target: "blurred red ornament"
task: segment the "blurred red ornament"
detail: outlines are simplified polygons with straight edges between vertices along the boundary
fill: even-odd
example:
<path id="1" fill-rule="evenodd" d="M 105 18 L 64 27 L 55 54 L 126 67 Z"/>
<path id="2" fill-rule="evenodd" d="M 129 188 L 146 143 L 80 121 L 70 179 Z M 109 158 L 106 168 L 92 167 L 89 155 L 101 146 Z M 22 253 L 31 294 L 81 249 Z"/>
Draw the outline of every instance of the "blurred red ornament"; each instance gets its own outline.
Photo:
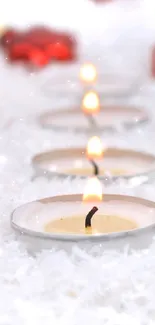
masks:
<path id="1" fill-rule="evenodd" d="M 72 57 L 73 54 L 70 51 L 67 45 L 64 44 L 60 42 L 58 42 L 56 43 L 47 45 L 45 49 L 46 52 L 49 58 L 56 60 L 57 59 L 62 61 L 66 61 L 74 59 Z"/>
<path id="2" fill-rule="evenodd" d="M 57 37 L 58 37 L 55 32 L 51 31 L 44 27 L 40 27 L 38 28 L 34 28 L 25 33 L 25 38 L 27 41 L 32 43 L 39 47 L 43 47 L 42 48 L 46 45 L 45 44 L 56 41 Z"/>
<path id="3" fill-rule="evenodd" d="M 25 42 L 21 43 L 16 43 L 12 44 L 12 46 L 10 48 L 8 52 L 8 56 L 11 61 L 18 60 L 28 60 L 28 55 L 31 48 L 31 45 L 27 43 L 23 43 Z"/>
<path id="4" fill-rule="evenodd" d="M 55 31 L 43 26 L 37 26 L 25 31 L 16 31 L 12 29 L 8 29 L 3 35 L 0 40 L 1 40 L 1 44 L 6 52 L 11 61 L 23 60 L 34 64 L 35 65 L 42 67 L 47 64 L 52 60 L 61 61 L 65 62 L 66 61 L 71 61 L 76 59 L 76 42 L 72 36 L 72 35 L 63 32 Z"/>
<path id="5" fill-rule="evenodd" d="M 44 52 L 43 50 L 36 48 L 32 48 L 29 52 L 29 62 L 33 64 L 35 66 L 39 67 L 43 67 L 49 63 L 49 60 L 47 56 Z"/>
<path id="6" fill-rule="evenodd" d="M 1 46 L 6 47 L 10 45 L 16 36 L 17 32 L 15 30 L 11 29 L 7 29 L 3 35 L 1 36 L 0 41 Z"/>

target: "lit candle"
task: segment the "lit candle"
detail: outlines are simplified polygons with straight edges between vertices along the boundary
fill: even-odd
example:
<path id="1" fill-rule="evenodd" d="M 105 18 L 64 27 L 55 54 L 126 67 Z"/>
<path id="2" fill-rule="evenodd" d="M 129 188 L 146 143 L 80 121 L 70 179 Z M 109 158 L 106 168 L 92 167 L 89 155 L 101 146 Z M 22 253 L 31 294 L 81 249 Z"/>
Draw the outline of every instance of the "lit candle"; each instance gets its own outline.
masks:
<path id="1" fill-rule="evenodd" d="M 116 232 L 121 231 L 129 230 L 137 228 L 136 223 L 127 218 L 123 218 L 117 215 L 111 215 L 103 214 L 100 210 L 102 199 L 102 186 L 100 182 L 96 177 L 91 177 L 87 183 L 85 189 L 83 196 L 83 201 L 82 205 L 85 212 L 87 208 L 88 209 L 87 213 L 79 215 L 73 214 L 71 217 L 63 216 L 59 219 L 53 220 L 45 225 L 45 231 L 47 232 L 66 233 L 70 233 L 90 235 L 102 233 Z"/>
<path id="2" fill-rule="evenodd" d="M 72 244 L 78 244 L 81 248 L 92 249 L 94 243 L 98 244 L 102 249 L 107 248 L 124 248 L 124 245 L 128 245 L 133 248 L 143 248 L 150 245 L 154 236 L 155 220 L 155 203 L 141 198 L 114 194 L 105 194 L 102 199 L 102 187 L 97 178 L 91 178 L 87 183 L 84 194 L 78 194 L 60 195 L 42 199 L 28 203 L 16 209 L 11 216 L 11 225 L 19 235 L 18 239 L 26 242 L 29 250 L 39 250 L 45 248 L 57 247 L 69 250 Z"/>
<path id="3" fill-rule="evenodd" d="M 59 176 L 59 175 L 87 177 L 96 174 L 104 181 L 105 179 L 113 182 L 120 177 L 129 179 L 133 177 L 141 177 L 142 180 L 146 175 L 146 173 L 150 173 L 154 166 L 155 158 L 153 155 L 149 155 L 130 150 L 121 149 L 117 148 L 110 148 L 102 144 L 101 139 L 95 136 L 88 141 L 87 148 L 75 148 L 77 147 L 55 150 L 39 154 L 34 157 L 33 161 L 33 165 L 36 171 L 41 175 L 48 177 L 55 175 Z M 95 172 L 96 168 L 99 169 Z M 98 166 L 93 166 L 96 164 Z"/>
<path id="4" fill-rule="evenodd" d="M 86 93 L 83 98 L 82 103 L 82 109 L 84 113 L 91 114 L 95 114 L 99 112 L 100 110 L 100 103 L 99 98 L 95 91 L 90 91 Z"/>
<path id="5" fill-rule="evenodd" d="M 103 148 L 101 140 L 97 136 L 93 136 L 88 142 L 86 154 L 89 160 L 93 166 L 94 170 L 94 175 L 99 175 L 99 168 L 94 159 L 101 159 L 103 155 Z"/>
<path id="6" fill-rule="evenodd" d="M 103 146 L 102 142 L 99 137 L 95 136 L 89 139 L 91 140 L 88 141 L 87 148 L 87 154 L 88 158 L 90 158 L 95 159 L 93 158 L 99 159 L 103 157 Z"/>
<path id="7" fill-rule="evenodd" d="M 96 123 L 93 116 L 99 112 L 100 110 L 100 103 L 99 98 L 95 91 L 88 91 L 84 96 L 82 102 L 82 109 L 91 124 L 91 125 L 96 126 Z"/>
<path id="8" fill-rule="evenodd" d="M 83 196 L 83 202 L 93 202 L 97 203 L 101 201 L 102 201 L 102 187 L 100 182 L 97 178 L 93 177 L 95 178 L 88 179 L 90 180 L 87 182 Z M 86 233 L 91 234 L 92 232 L 91 220 L 95 213 L 98 211 L 98 207 L 94 206 L 88 213 L 86 216 L 85 221 L 85 227 Z M 95 188 L 95 192 L 94 190 Z"/>
<path id="9" fill-rule="evenodd" d="M 105 146 L 103 148 L 103 144 L 100 138 L 96 136 L 90 138 L 87 145 L 86 152 L 86 156 L 87 160 L 85 160 L 83 156 L 81 161 L 80 159 L 75 160 L 73 168 L 65 169 L 66 174 L 67 174 L 91 176 L 93 171 L 93 175 L 98 176 L 104 176 L 103 175 L 111 177 L 112 176 L 126 175 L 129 171 L 127 167 L 123 166 L 118 167 L 119 163 L 119 161 L 118 163 L 119 157 L 116 156 L 115 159 L 109 154 L 109 156 L 107 159 L 107 154 L 110 150 Z M 68 165 L 72 164 L 72 160 L 68 161 Z M 88 162 L 92 165 L 93 169 L 92 171 L 92 169 L 87 162 Z M 112 159 L 113 160 L 114 160 L 112 164 L 111 166 Z"/>
<path id="10" fill-rule="evenodd" d="M 91 177 L 87 182 L 84 190 L 83 197 L 83 202 L 101 202 L 103 197 L 102 190 L 102 186 L 100 181 L 95 177 Z"/>

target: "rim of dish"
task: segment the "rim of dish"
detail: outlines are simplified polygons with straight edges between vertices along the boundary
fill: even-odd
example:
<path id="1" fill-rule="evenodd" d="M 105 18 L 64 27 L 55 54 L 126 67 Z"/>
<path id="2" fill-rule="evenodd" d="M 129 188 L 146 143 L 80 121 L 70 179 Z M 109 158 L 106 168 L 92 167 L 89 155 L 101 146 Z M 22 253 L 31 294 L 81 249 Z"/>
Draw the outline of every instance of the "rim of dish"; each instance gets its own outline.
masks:
<path id="1" fill-rule="evenodd" d="M 72 196 L 73 197 L 82 196 L 81 192 L 80 194 L 75 194 L 56 196 L 46 198 L 39 200 L 29 202 L 23 205 L 16 208 L 11 214 L 11 225 L 14 230 L 18 231 L 21 235 L 25 235 L 29 237 L 38 238 L 47 240 L 64 241 L 72 242 L 87 241 L 91 240 L 92 242 L 100 240 L 105 241 L 109 241 L 113 239 L 122 239 L 126 237 L 133 236 L 137 235 L 135 234 L 140 234 L 146 231 L 155 227 L 155 222 L 150 225 L 130 230 L 120 232 L 92 235 L 85 235 L 77 234 L 51 233 L 37 232 L 39 231 L 30 230 L 24 227 L 19 226 L 15 221 L 14 223 L 14 216 L 19 209 L 27 206 L 32 203 L 45 203 L 51 200 L 51 202 L 63 202 L 58 200 L 59 198 L 64 197 L 68 197 Z M 130 203 L 134 202 L 149 206 L 155 208 L 155 202 L 140 198 L 131 196 L 114 194 L 104 194 L 104 199 L 107 199 L 118 200 L 124 199 Z M 67 201 L 70 202 L 75 202 L 73 201 Z M 56 199 L 56 201 L 53 200 Z M 77 202 L 79 201 L 74 201 Z"/>
<path id="2" fill-rule="evenodd" d="M 71 148 L 65 149 L 65 148 L 48 151 L 40 153 L 32 157 L 32 164 L 35 170 L 39 172 L 41 176 L 42 175 L 47 176 L 49 179 L 50 175 L 52 177 L 56 176 L 62 178 L 71 177 L 69 178 L 80 179 L 86 179 L 92 175 L 78 175 L 73 173 L 71 174 L 66 173 L 68 172 L 58 171 L 52 171 L 43 167 L 42 168 L 39 162 L 39 158 L 44 158 L 45 155 L 57 153 L 62 152 L 62 159 L 63 157 L 63 152 L 66 152 L 66 150 L 72 152 L 72 150 L 81 150 L 81 152 L 85 151 L 85 148 L 79 147 L 75 148 Z M 130 149 L 116 148 L 109 147 L 106 149 L 110 149 L 112 150 L 114 149 L 126 152 L 138 154 L 141 154 L 146 157 L 149 156 L 153 159 L 154 159 L 154 163 L 151 164 L 152 168 L 147 171 L 141 172 L 133 173 L 129 175 L 122 174 L 120 175 L 109 175 L 111 176 L 105 175 L 100 175 L 98 176 L 99 180 L 106 182 L 109 181 L 114 182 L 117 180 L 123 179 L 127 180 L 131 180 L 135 178 L 146 178 L 146 182 L 151 176 L 155 176 L 155 155 L 150 154 L 152 153 L 147 153 L 134 150 Z"/>

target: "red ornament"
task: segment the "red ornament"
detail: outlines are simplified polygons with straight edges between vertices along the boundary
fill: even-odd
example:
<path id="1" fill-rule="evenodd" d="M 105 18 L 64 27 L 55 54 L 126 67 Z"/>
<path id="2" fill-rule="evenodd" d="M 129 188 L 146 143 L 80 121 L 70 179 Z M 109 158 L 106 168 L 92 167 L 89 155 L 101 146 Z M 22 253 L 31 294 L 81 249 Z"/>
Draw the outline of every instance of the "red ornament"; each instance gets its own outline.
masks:
<path id="1" fill-rule="evenodd" d="M 34 65 L 38 67 L 42 67 L 48 64 L 49 62 L 49 60 L 47 56 L 44 52 L 43 50 L 37 48 L 33 48 L 33 46 L 30 52 L 29 50 L 29 55 L 28 55 L 30 63 L 32 63 Z"/>
<path id="2" fill-rule="evenodd" d="M 57 42 L 53 44 L 48 44 L 45 48 L 45 50 L 47 54 L 48 57 L 55 60 L 60 60 L 64 61 L 71 60 L 72 58 L 72 54 L 68 46 L 60 42 Z"/>
<path id="3" fill-rule="evenodd" d="M 29 30 L 25 35 L 25 37 L 27 41 L 32 43 L 39 47 L 43 48 L 45 45 L 46 44 L 51 43 L 49 42 L 54 42 L 56 39 L 56 34 L 44 28 L 43 29 L 39 28 L 40 29 L 34 28 L 33 30 Z"/>
<path id="4" fill-rule="evenodd" d="M 3 46 L 5 48 L 9 46 L 11 46 L 9 45 L 13 42 L 14 38 L 16 35 L 17 34 L 15 30 L 11 29 L 7 29 L 3 35 L 1 36 L 0 41 L 1 46 Z"/>
<path id="5" fill-rule="evenodd" d="M 21 43 L 14 43 L 10 48 L 8 52 L 8 56 L 11 61 L 18 60 L 28 60 L 29 50 L 30 52 L 31 46 L 31 45 L 27 43 L 23 43 L 25 42 Z"/>
<path id="6" fill-rule="evenodd" d="M 34 27 L 30 29 L 25 32 L 21 32 L 8 29 L 1 39 L 1 43 L 8 55 L 11 61 L 22 60 L 25 62 L 29 61 L 35 65 L 42 67 L 47 64 L 52 60 L 63 61 L 73 61 L 76 57 L 76 43 L 72 36 L 69 34 L 51 30 L 46 27 L 38 26 L 39 27 Z"/>

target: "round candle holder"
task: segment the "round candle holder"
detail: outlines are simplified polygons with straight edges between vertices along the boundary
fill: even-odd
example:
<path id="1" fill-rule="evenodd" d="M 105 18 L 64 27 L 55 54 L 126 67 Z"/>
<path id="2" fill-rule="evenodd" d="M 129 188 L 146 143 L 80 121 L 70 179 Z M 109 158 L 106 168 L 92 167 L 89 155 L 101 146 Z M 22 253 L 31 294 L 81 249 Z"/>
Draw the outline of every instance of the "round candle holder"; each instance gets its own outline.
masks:
<path id="1" fill-rule="evenodd" d="M 148 114 L 142 109 L 136 107 L 114 106 L 103 106 L 98 114 L 93 115 L 93 122 L 89 114 L 84 114 L 81 110 L 79 106 L 79 108 L 50 111 L 43 114 L 39 117 L 39 122 L 41 126 L 48 129 L 52 129 L 62 131 L 67 131 L 88 133 L 92 134 L 95 132 L 101 133 L 104 132 L 115 132 L 124 129 L 128 130 L 139 126 L 145 123 L 149 120 Z"/>
<path id="2" fill-rule="evenodd" d="M 97 204 L 98 210 L 104 222 L 105 217 L 115 216 L 127 220 L 129 220 L 137 226 L 133 229 L 116 232 L 102 233 L 98 232 L 93 234 L 83 233 L 75 233 L 58 230 L 57 231 L 47 232 L 47 224 L 56 220 L 60 220 L 63 218 L 69 218 L 73 224 L 75 216 L 81 216 L 84 224 L 86 215 L 93 205 L 92 203 L 82 203 L 82 194 L 75 194 L 73 195 L 64 195 L 47 198 L 25 204 L 14 211 L 11 216 L 11 225 L 18 235 L 20 239 L 26 243 L 28 249 L 35 250 L 57 248 L 70 249 L 75 244 L 87 249 L 92 249 L 96 243 L 101 249 L 124 249 L 125 245 L 129 245 L 133 248 L 143 248 L 148 246 L 151 242 L 154 235 L 155 227 L 155 203 L 144 199 L 128 196 L 108 194 L 104 194 L 103 201 Z"/>
<path id="3" fill-rule="evenodd" d="M 137 185 L 151 181 L 155 178 L 155 156 L 151 154 L 124 149 L 114 148 L 107 148 L 105 151 L 102 159 L 96 161 L 99 169 L 99 173 L 98 178 L 105 184 L 111 184 L 121 180 Z M 84 179 L 88 177 L 92 176 L 94 171 L 93 166 L 86 156 L 86 148 L 70 148 L 68 149 L 60 149 L 54 150 L 47 152 L 41 153 L 33 157 L 32 161 L 32 165 L 35 171 L 35 178 L 42 176 L 49 178 L 56 177 L 66 178 L 70 175 L 71 179 L 78 178 Z"/>
<path id="4" fill-rule="evenodd" d="M 47 97 L 52 98 L 67 98 L 75 100 L 80 103 L 82 97 L 85 92 L 91 89 L 97 93 L 101 99 L 121 98 L 127 98 L 133 96 L 138 93 L 140 89 L 144 82 L 144 76 L 140 73 L 135 72 L 125 73 L 120 69 L 114 72 L 114 69 L 112 69 L 110 74 L 109 69 L 106 72 L 106 67 L 104 67 L 104 72 L 102 72 L 103 66 L 96 67 L 97 75 L 96 80 L 88 82 L 78 78 L 80 70 L 82 64 L 71 65 L 66 68 L 61 67 L 61 72 L 58 72 L 58 66 L 52 78 L 46 74 L 46 80 L 41 86 L 41 92 Z"/>

